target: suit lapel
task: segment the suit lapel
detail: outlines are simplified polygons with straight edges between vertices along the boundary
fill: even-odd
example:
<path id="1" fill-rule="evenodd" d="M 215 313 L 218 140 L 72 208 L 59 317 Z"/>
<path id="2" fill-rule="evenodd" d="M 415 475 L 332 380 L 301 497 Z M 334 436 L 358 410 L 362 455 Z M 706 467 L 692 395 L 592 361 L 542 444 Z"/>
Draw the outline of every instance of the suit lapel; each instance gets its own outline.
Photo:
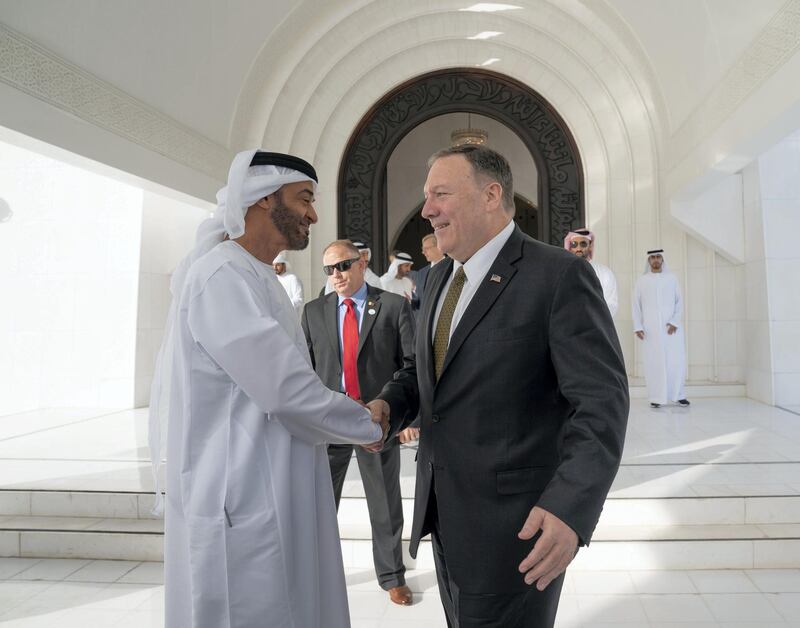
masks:
<path id="1" fill-rule="evenodd" d="M 338 296 L 336 292 L 331 292 L 326 296 L 323 308 L 324 316 L 324 324 L 331 346 L 334 355 L 340 356 L 340 346 L 338 334 L 338 314 L 337 310 L 338 302 Z"/>
<path id="2" fill-rule="evenodd" d="M 367 299 L 363 314 L 363 319 L 359 333 L 358 355 L 359 355 L 366 341 L 379 314 L 381 306 L 380 295 L 373 287 L 368 286 Z"/>
<path id="3" fill-rule="evenodd" d="M 521 257 L 522 240 L 520 229 L 516 227 L 510 238 L 503 247 L 479 286 L 452 335 L 442 369 L 441 378 L 461 346 L 474 328 L 480 321 L 509 284 L 516 272 L 513 263 Z"/>

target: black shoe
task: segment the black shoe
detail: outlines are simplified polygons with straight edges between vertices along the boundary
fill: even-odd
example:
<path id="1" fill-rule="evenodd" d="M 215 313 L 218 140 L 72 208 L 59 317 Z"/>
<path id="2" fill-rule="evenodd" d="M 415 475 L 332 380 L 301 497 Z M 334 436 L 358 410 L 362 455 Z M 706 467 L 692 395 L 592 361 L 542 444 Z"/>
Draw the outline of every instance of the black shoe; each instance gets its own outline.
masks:
<path id="1" fill-rule="evenodd" d="M 651 402 L 650 405 L 651 408 L 660 408 L 661 406 L 661 404 Z"/>
<path id="2" fill-rule="evenodd" d="M 682 399 L 677 402 L 682 406 L 689 406 L 690 404 L 689 400 L 687 399 Z"/>

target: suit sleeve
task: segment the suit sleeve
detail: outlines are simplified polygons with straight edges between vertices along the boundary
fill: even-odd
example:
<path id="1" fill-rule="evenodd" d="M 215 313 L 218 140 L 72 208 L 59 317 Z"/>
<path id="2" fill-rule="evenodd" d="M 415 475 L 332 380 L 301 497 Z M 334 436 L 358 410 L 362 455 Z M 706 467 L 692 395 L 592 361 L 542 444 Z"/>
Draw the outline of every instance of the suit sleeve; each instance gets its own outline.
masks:
<path id="1" fill-rule="evenodd" d="M 393 378 L 385 385 L 377 398 L 385 400 L 390 406 L 391 414 L 389 435 L 392 436 L 402 429 L 417 416 L 419 404 L 415 354 L 415 325 L 409 303 L 404 298 L 398 318 L 399 336 L 398 356 L 401 361 L 402 367 L 394 373 Z"/>
<path id="2" fill-rule="evenodd" d="M 415 337 L 415 326 L 414 317 L 410 305 L 407 300 L 403 299 L 400 308 L 397 324 L 398 325 L 397 352 L 396 360 L 398 364 L 402 365 L 403 369 L 414 363 Z M 402 417 L 393 413 L 390 431 L 390 437 L 409 425 L 416 417 L 416 409 L 413 414 L 405 413 Z"/>
<path id="3" fill-rule="evenodd" d="M 622 354 L 614 326 L 597 278 L 590 266 L 576 259 L 563 272 L 555 291 L 549 319 L 549 340 L 552 362 L 557 376 L 560 392 L 572 406 L 573 411 L 564 427 L 560 463 L 553 478 L 542 495 L 537 505 L 560 518 L 575 530 L 582 544 L 588 545 L 621 460 L 629 407 L 628 385 Z"/>

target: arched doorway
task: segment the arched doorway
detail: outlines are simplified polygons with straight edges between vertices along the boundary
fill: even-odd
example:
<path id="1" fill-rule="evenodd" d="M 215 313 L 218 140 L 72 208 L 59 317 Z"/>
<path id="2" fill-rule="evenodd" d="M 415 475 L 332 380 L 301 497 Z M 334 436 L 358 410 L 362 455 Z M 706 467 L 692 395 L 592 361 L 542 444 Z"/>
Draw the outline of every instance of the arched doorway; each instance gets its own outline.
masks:
<path id="1" fill-rule="evenodd" d="M 568 229 L 582 226 L 584 222 L 583 170 L 575 142 L 564 121 L 545 99 L 529 87 L 507 76 L 481 69 L 450 69 L 422 75 L 399 86 L 381 99 L 362 119 L 348 142 L 340 167 L 338 194 L 338 232 L 340 237 L 358 238 L 371 244 L 376 272 L 383 271 L 390 243 L 386 232 L 386 167 L 390 156 L 400 140 L 416 126 L 433 117 L 451 112 L 472 112 L 496 119 L 514 131 L 530 151 L 540 176 L 539 195 L 536 204 L 540 226 L 540 239 L 558 245 Z"/>
<path id="2" fill-rule="evenodd" d="M 409 216 L 396 238 L 389 245 L 389 251 L 395 249 L 409 253 L 414 258 L 414 268 L 419 269 L 428 262 L 421 253 L 421 241 L 424 236 L 433 232 L 429 222 L 421 216 L 422 201 Z M 516 193 L 514 198 L 515 206 L 515 221 L 523 232 L 539 240 L 541 215 L 531 201 Z"/>

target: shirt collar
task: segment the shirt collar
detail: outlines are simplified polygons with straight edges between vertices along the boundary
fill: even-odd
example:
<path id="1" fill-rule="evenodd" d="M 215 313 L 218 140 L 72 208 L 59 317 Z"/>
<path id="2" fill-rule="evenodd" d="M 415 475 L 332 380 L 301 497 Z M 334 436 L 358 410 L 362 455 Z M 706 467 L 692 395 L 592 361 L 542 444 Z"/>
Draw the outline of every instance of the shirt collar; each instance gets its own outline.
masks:
<path id="1" fill-rule="evenodd" d="M 462 264 L 454 259 L 453 272 L 463 265 L 467 280 L 470 284 L 475 285 L 482 280 L 490 268 L 502 248 L 513 233 L 515 227 L 515 223 L 512 219 L 497 235 L 490 240 L 474 254 L 470 258 L 466 263 Z"/>
<path id="2" fill-rule="evenodd" d="M 355 303 L 357 307 L 362 307 L 364 302 L 367 298 L 367 284 L 365 281 L 360 288 L 350 297 Z M 337 295 L 338 297 L 338 306 L 342 306 L 343 300 L 349 297 L 342 297 L 341 295 Z"/>

